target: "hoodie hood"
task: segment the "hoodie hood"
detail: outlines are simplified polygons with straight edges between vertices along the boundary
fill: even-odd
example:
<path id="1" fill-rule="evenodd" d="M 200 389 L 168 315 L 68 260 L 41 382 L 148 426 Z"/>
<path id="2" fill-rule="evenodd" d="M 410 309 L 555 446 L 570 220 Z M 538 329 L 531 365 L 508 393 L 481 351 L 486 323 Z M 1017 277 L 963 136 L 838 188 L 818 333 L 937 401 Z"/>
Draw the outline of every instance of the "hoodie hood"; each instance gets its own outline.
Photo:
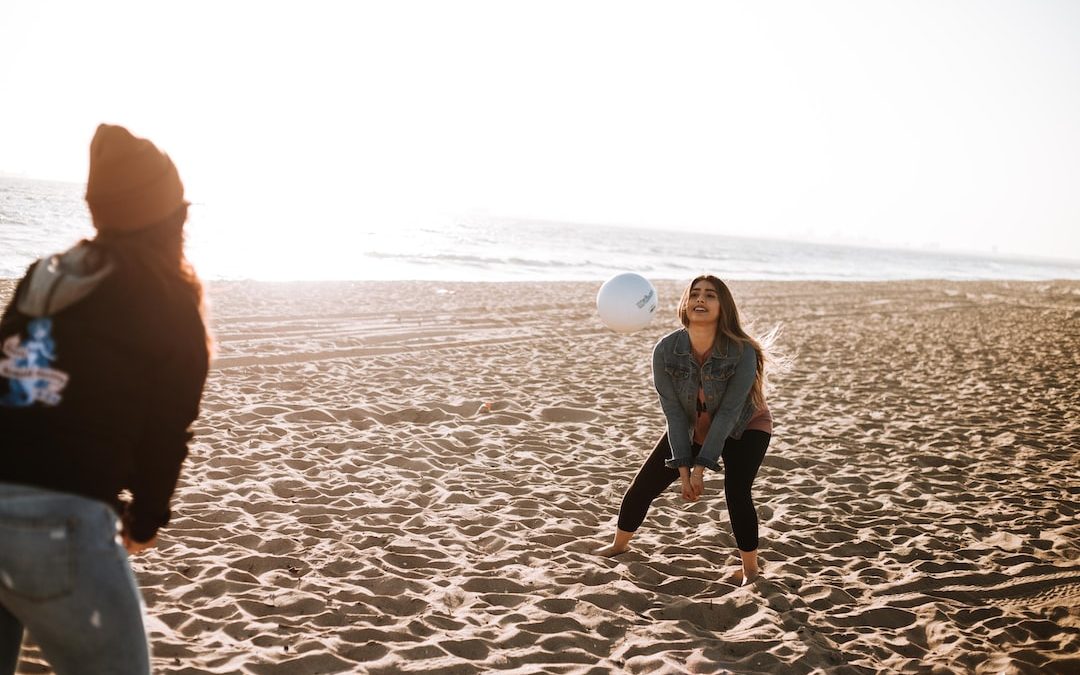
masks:
<path id="1" fill-rule="evenodd" d="M 52 315 L 80 301 L 88 295 L 106 278 L 113 268 L 103 251 L 88 241 L 82 241 L 68 251 L 43 258 L 37 261 L 31 270 L 26 284 L 17 301 L 17 309 L 25 315 L 36 317 Z"/>

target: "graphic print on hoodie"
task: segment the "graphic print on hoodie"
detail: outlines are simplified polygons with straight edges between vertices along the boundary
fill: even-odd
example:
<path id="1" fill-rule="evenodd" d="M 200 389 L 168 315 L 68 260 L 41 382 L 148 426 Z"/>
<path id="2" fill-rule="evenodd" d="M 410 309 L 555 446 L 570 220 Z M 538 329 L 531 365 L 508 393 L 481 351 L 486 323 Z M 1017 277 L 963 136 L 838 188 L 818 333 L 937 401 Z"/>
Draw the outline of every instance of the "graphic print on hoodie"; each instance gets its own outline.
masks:
<path id="1" fill-rule="evenodd" d="M 68 381 L 68 374 L 49 367 L 56 358 L 55 343 L 52 337 L 52 321 L 48 318 L 36 318 L 27 325 L 28 338 L 23 343 L 16 334 L 8 337 L 3 346 L 3 353 L 7 358 L 0 360 L 0 377 L 9 378 L 9 391 L 0 400 L 0 405 L 12 407 L 27 407 L 38 401 L 50 406 L 56 406 L 61 400 L 61 394 Z"/>
<path id="2" fill-rule="evenodd" d="M 15 408 L 29 407 L 39 402 L 47 406 L 58 406 L 62 399 L 61 395 L 69 380 L 69 373 L 51 367 L 58 355 L 54 337 L 52 316 L 87 296 L 112 271 L 108 261 L 96 251 L 92 243 L 83 241 L 64 253 L 44 258 L 33 265 L 31 272 L 20 286 L 26 286 L 15 301 L 19 311 L 32 318 L 25 327 L 26 339 L 21 339 L 21 333 L 9 335 L 3 344 L 3 358 L 0 362 L 0 378 L 7 379 L 8 389 L 0 398 L 0 406 Z"/>

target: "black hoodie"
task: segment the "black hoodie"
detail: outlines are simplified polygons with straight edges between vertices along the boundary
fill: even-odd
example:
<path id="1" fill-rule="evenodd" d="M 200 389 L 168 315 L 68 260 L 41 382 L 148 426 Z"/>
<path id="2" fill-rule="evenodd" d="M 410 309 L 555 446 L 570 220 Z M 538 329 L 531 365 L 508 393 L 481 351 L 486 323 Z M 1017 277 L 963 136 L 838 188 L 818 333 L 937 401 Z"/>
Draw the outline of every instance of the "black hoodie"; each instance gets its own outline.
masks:
<path id="1" fill-rule="evenodd" d="M 170 519 L 169 503 L 192 435 L 188 429 L 196 417 L 209 363 L 206 334 L 196 298 L 182 280 L 168 278 L 135 261 L 109 257 L 95 245 L 84 241 L 66 253 L 37 261 L 20 282 L 0 322 L 0 482 L 24 484 L 100 499 L 114 507 L 126 520 L 129 535 L 136 541 L 149 541 Z M 133 497 L 128 505 L 118 498 L 125 488 Z"/>

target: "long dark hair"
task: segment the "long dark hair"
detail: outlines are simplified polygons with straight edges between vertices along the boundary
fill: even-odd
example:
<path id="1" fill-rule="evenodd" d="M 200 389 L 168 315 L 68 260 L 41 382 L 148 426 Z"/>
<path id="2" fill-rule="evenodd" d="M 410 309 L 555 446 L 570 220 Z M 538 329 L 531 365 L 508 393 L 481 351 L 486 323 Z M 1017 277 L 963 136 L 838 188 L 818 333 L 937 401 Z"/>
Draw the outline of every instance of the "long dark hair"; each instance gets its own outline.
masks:
<path id="1" fill-rule="evenodd" d="M 750 397 L 755 409 L 765 408 L 765 392 L 767 384 L 767 365 L 770 360 L 769 351 L 779 333 L 779 325 L 759 340 L 745 331 L 741 324 L 738 310 L 732 294 L 726 284 L 716 276 L 706 273 L 695 278 L 685 287 L 677 307 L 677 316 L 684 327 L 689 327 L 688 307 L 692 288 L 700 281 L 705 281 L 716 289 L 720 305 L 720 315 L 717 323 L 714 345 L 724 340 L 740 346 L 750 345 L 755 348 L 757 356 L 757 374 L 751 392 Z"/>
<path id="2" fill-rule="evenodd" d="M 212 345 L 211 337 L 206 327 L 206 312 L 203 285 L 184 251 L 184 228 L 188 215 L 188 207 L 186 203 L 162 221 L 132 232 L 117 233 L 111 231 L 99 232 L 92 242 L 106 251 L 111 259 L 123 264 L 141 267 L 166 288 L 177 289 L 188 296 L 198 309 L 203 321 L 208 350 Z"/>

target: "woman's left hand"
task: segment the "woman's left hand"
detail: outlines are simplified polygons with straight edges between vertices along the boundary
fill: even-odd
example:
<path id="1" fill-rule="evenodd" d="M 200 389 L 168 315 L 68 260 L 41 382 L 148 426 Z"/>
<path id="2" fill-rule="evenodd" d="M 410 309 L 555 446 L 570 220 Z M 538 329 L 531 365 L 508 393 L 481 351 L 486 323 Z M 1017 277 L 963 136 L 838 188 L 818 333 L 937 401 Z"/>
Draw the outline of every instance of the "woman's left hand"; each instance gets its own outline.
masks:
<path id="1" fill-rule="evenodd" d="M 694 496 L 695 500 L 703 495 L 704 491 L 703 467 L 701 465 L 697 465 L 690 473 L 690 486 Z"/>

